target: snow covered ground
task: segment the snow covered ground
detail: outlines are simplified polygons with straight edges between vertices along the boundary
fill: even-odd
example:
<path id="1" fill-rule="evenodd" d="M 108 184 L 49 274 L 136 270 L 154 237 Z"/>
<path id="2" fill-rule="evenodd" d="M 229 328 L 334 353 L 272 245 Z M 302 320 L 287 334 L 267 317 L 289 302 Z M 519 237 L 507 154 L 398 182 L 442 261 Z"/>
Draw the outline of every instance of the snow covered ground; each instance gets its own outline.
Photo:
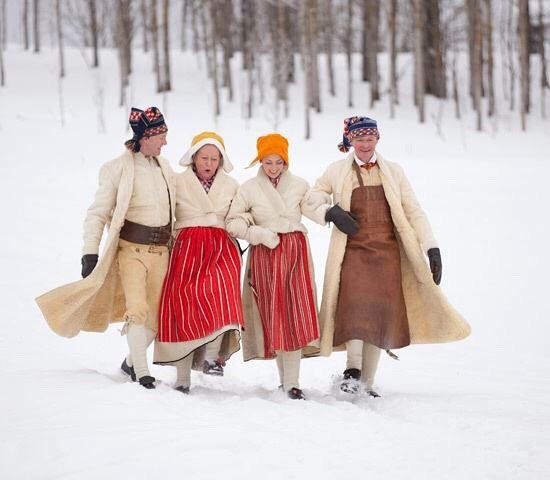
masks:
<path id="1" fill-rule="evenodd" d="M 527 134 L 520 131 L 518 116 L 500 102 L 498 120 L 477 134 L 471 111 L 463 121 L 454 120 L 453 104 L 444 103 L 439 135 L 436 124 L 440 103 L 429 98 L 427 124 L 417 125 L 415 112 L 404 96 L 395 120 L 389 119 L 386 101 L 368 110 L 368 84 L 355 84 L 357 108 L 345 109 L 345 92 L 324 101 L 325 114 L 313 116 L 313 140 L 303 141 L 302 92 L 293 88 L 290 119 L 280 119 L 277 128 L 291 139 L 291 170 L 313 182 L 330 162 L 337 160 L 343 117 L 360 112 L 378 118 L 382 134 L 379 152 L 403 165 L 440 241 L 444 264 L 442 289 L 472 325 L 472 337 L 454 344 L 412 346 L 401 351 L 399 363 L 383 355 L 376 382 L 382 398 L 343 399 L 335 389 L 336 378 L 344 368 L 344 354 L 303 361 L 301 380 L 309 401 L 291 401 L 275 390 L 278 384 L 275 362 L 243 362 L 239 353 L 230 361 L 221 380 L 194 373 L 192 393 L 186 397 L 170 388 L 176 373 L 171 367 L 152 366 L 152 373 L 163 382 L 152 392 L 127 381 L 118 369 L 127 348 L 117 325 L 103 334 L 83 334 L 69 340 L 51 333 L 33 300 L 38 294 L 79 277 L 82 220 L 95 190 L 99 165 L 120 153 L 126 137 L 126 110 L 118 107 L 118 67 L 113 52 L 102 51 L 102 68 L 97 74 L 88 70 L 78 50 L 67 50 L 68 75 L 60 89 L 56 78 L 57 59 L 55 50 L 35 56 L 11 45 L 5 56 L 9 85 L 0 91 L 0 199 L 3 234 L 0 317 L 5 325 L 0 341 L 2 357 L 0 408 L 0 479 L 225 478 L 545 479 L 550 477 L 550 387 L 547 346 L 550 333 L 548 290 L 550 227 L 548 221 L 550 158 L 548 153 L 550 122 L 540 118 L 536 101 Z M 164 97 L 155 94 L 148 58 L 136 51 L 136 71 L 131 90 L 131 104 L 142 107 L 155 104 L 164 111 L 170 130 L 165 155 L 175 166 L 193 136 L 201 130 L 216 129 L 224 138 L 240 181 L 256 174 L 244 168 L 255 153 L 256 136 L 274 130 L 273 108 L 259 108 L 254 122 L 241 119 L 241 103 L 224 104 L 222 117 L 213 122 L 211 93 L 201 64 L 192 55 L 174 54 L 174 92 Z M 320 293 L 330 228 L 308 224 Z M 106 133 L 98 133 L 98 105 L 102 105 Z M 344 85 L 344 69 L 340 69 L 340 85 Z"/>

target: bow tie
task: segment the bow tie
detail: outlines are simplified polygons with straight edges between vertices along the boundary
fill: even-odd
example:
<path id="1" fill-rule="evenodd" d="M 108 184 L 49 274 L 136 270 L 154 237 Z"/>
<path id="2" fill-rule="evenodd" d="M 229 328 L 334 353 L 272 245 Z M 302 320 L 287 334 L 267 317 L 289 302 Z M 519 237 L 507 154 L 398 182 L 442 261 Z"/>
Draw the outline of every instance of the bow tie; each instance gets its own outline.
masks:
<path id="1" fill-rule="evenodd" d="M 374 162 L 363 163 L 361 166 L 361 168 L 363 168 L 367 169 L 367 170 L 376 166 L 377 162 L 376 161 Z"/>

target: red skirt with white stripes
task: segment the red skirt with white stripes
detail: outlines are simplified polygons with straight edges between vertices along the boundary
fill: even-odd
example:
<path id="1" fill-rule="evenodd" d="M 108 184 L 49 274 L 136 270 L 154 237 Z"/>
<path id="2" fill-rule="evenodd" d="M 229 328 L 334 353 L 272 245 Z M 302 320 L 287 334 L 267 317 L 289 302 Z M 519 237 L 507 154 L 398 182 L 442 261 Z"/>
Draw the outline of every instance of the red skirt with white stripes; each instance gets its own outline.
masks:
<path id="1" fill-rule="evenodd" d="M 200 339 L 227 325 L 234 324 L 243 325 L 242 302 L 240 292 L 240 256 L 237 248 L 224 229 L 212 227 L 190 227 L 180 230 L 171 254 L 170 264 L 164 283 L 160 305 L 158 335 L 158 340 L 162 342 L 182 342 Z"/>
<path id="2" fill-rule="evenodd" d="M 273 358 L 277 350 L 292 351 L 302 348 L 319 337 L 319 325 L 308 261 L 306 237 L 300 232 L 279 234 L 280 244 L 274 250 L 262 245 L 251 246 L 250 273 L 250 283 L 255 296 L 263 328 L 265 359 Z"/>

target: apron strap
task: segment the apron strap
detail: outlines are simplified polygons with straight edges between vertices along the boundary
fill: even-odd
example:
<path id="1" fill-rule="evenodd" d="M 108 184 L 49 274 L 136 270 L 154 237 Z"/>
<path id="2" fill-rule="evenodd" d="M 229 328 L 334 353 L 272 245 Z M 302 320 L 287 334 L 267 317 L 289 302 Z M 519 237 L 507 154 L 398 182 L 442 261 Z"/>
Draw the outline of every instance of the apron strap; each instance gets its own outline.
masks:
<path id="1" fill-rule="evenodd" d="M 357 176 L 358 181 L 360 186 L 363 187 L 365 186 L 363 181 L 361 173 L 360 168 L 357 164 L 357 163 L 354 159 L 353 163 L 353 167 Z"/>

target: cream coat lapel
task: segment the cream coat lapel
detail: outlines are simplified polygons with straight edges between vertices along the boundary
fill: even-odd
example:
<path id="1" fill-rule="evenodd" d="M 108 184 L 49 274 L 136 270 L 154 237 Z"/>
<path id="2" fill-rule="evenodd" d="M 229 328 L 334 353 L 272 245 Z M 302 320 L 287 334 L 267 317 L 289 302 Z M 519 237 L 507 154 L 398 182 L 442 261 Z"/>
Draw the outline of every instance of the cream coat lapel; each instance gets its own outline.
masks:
<path id="1" fill-rule="evenodd" d="M 286 212 L 287 208 L 280 191 L 277 189 L 282 188 L 284 192 L 291 182 L 290 173 L 287 171 L 282 174 L 277 188 L 274 187 L 270 180 L 261 167 L 260 167 L 257 175 L 258 181 L 262 191 L 268 199 L 274 211 L 279 213 Z"/>
<path id="2" fill-rule="evenodd" d="M 205 212 L 214 212 L 214 206 L 209 196 L 204 189 L 200 181 L 193 170 L 191 166 L 185 170 L 184 175 L 186 178 L 186 184 L 190 190 L 190 194 L 192 198 L 201 199 L 197 206 L 199 208 Z M 216 182 L 215 178 L 212 188 Z"/>

